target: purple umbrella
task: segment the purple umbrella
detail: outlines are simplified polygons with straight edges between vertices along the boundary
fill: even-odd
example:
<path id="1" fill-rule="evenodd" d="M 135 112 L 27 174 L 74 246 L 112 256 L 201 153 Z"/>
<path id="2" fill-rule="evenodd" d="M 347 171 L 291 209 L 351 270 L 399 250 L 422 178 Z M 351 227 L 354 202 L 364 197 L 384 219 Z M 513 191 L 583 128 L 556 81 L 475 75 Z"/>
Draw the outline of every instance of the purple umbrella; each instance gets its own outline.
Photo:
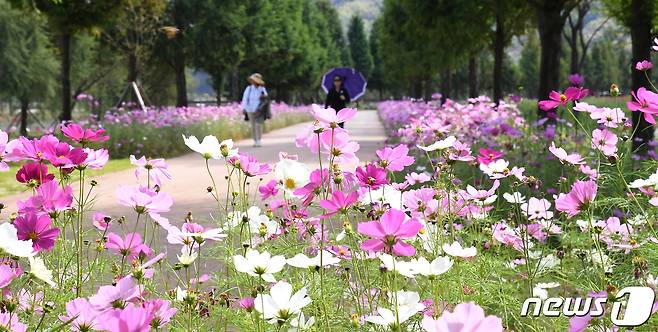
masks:
<path id="1" fill-rule="evenodd" d="M 346 67 L 338 67 L 332 69 L 325 73 L 322 79 L 322 88 L 327 94 L 333 87 L 333 79 L 335 76 L 339 76 L 343 78 L 343 85 L 349 94 L 352 101 L 356 100 L 362 96 L 366 90 L 367 83 L 363 75 L 354 68 Z"/>

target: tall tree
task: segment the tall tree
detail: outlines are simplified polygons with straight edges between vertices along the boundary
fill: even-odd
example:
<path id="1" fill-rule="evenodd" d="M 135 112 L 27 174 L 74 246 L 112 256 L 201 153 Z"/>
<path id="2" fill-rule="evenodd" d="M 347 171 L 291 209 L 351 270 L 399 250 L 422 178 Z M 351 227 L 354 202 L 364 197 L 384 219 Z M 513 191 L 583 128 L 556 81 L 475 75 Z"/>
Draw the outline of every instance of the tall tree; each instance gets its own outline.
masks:
<path id="1" fill-rule="evenodd" d="M 352 61 L 348 46 L 345 39 L 344 32 L 338 13 L 329 0 L 318 0 L 316 3 L 318 8 L 326 21 L 329 32 L 333 43 L 331 47 L 335 48 L 340 53 L 340 64 L 343 66 L 352 66 Z"/>
<path id="2" fill-rule="evenodd" d="M 586 39 L 584 34 L 585 28 L 588 23 L 587 19 L 593 4 L 593 0 L 583 0 L 579 5 L 575 7 L 571 14 L 567 17 L 568 29 L 563 32 L 570 49 L 570 73 L 581 73 L 584 62 L 587 57 L 587 52 L 594 38 L 601 29 L 605 26 L 609 19 L 609 17 L 602 20 L 588 37 Z"/>
<path id="3" fill-rule="evenodd" d="M 537 77 L 539 76 L 540 48 L 535 31 L 531 31 L 527 36 L 520 55 L 519 63 L 521 79 L 521 85 L 527 97 L 536 98 L 538 89 Z"/>
<path id="4" fill-rule="evenodd" d="M 380 49 L 379 40 L 381 32 L 382 26 L 381 28 L 382 20 L 378 18 L 373 24 L 371 29 L 371 33 L 369 39 L 370 47 L 370 51 L 373 58 L 373 69 L 370 78 L 368 82 L 369 87 L 378 90 L 379 98 L 382 99 L 383 95 L 383 90 L 385 86 L 385 76 L 383 70 L 382 64 L 382 60 L 380 54 Z"/>
<path id="5" fill-rule="evenodd" d="M 580 0 L 528 0 L 535 10 L 538 26 L 539 36 L 541 48 L 539 80 L 538 90 L 537 94 L 539 98 L 545 98 L 549 94 L 551 90 L 559 90 L 560 76 L 560 58 L 562 43 L 562 34 L 567 17 L 573 8 L 579 4 Z M 539 111 L 540 116 L 547 113 Z"/>
<path id="6" fill-rule="evenodd" d="M 115 18 L 119 8 L 123 5 L 123 0 L 97 0 L 93 1 L 81 0 L 56 1 L 50 0 L 12 0 L 13 4 L 38 10 L 46 16 L 59 42 L 61 98 L 62 106 L 60 118 L 64 122 L 72 119 L 72 113 L 71 66 L 71 42 L 74 35 L 81 31 L 94 28 L 99 29 L 106 26 L 109 21 Z"/>
<path id="7" fill-rule="evenodd" d="M 373 59 L 371 53 L 362 18 L 356 15 L 351 18 L 348 30 L 348 37 L 351 55 L 354 67 L 364 75 L 368 79 L 370 76 L 373 66 Z"/>
<path id="8" fill-rule="evenodd" d="M 651 32 L 653 25 L 652 19 L 656 14 L 658 7 L 653 0 L 608 0 L 604 3 L 612 15 L 625 26 L 630 28 L 632 48 L 631 67 L 630 65 L 632 83 L 630 88 L 634 91 L 642 87 L 651 88 L 651 83 L 646 78 L 651 76 L 650 71 L 642 72 L 634 69 L 634 64 L 640 61 L 650 59 L 650 55 L 652 39 Z M 634 132 L 633 143 L 633 150 L 640 155 L 645 155 L 648 151 L 648 143 L 653 139 L 654 133 L 653 126 L 646 121 L 640 112 L 632 112 L 632 116 Z"/>
<path id="9" fill-rule="evenodd" d="M 0 41 L 0 68 L 0 92 L 7 97 L 18 101 L 20 105 L 20 135 L 27 135 L 28 119 L 28 113 L 31 102 L 42 101 L 53 94 L 55 84 L 55 79 L 57 63 L 51 49 L 51 45 L 43 28 L 44 24 L 36 14 L 22 12 L 12 8 L 4 1 L 0 0 Z"/>

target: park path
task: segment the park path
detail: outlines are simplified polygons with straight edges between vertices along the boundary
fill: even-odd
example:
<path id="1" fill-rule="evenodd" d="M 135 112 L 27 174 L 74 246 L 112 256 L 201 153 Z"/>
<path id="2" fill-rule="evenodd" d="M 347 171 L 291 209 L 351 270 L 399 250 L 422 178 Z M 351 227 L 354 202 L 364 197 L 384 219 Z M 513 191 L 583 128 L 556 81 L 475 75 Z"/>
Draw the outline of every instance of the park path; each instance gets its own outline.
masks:
<path id="1" fill-rule="evenodd" d="M 202 157 L 194 152 L 166 160 L 174 180 L 164 183 L 162 190 L 173 197 L 174 205 L 170 211 L 161 215 L 168 217 L 172 224 L 180 226 L 189 211 L 193 212 L 196 221 L 203 223 L 216 208 L 215 202 L 207 193 L 206 188 L 211 184 Z M 311 168 L 318 167 L 317 156 L 304 149 L 297 148 L 294 143 L 294 137 L 309 123 L 304 123 L 272 131 L 263 135 L 263 147 L 253 148 L 251 139 L 238 141 L 237 145 L 240 150 L 256 156 L 259 161 L 273 164 L 278 161 L 280 151 L 298 155 L 300 160 Z M 374 159 L 376 150 L 384 146 L 386 138 L 384 129 L 376 111 L 360 111 L 346 126 L 352 138 L 360 144 L 360 149 L 357 154 L 362 162 Z M 93 210 L 100 211 L 113 216 L 126 216 L 130 221 L 134 216 L 134 212 L 116 203 L 116 190 L 120 185 L 135 185 L 134 168 L 99 176 L 94 179 L 99 183 L 94 190 L 97 197 Z M 223 160 L 211 160 L 211 167 L 221 194 L 225 194 L 226 182 L 223 178 L 228 174 Z M 16 210 L 16 201 L 27 197 L 29 192 L 1 198 L 0 199 L 5 205 L 4 216 Z M 263 181 L 267 181 L 274 175 L 270 174 Z M 184 144 L 182 140 L 171 144 Z"/>

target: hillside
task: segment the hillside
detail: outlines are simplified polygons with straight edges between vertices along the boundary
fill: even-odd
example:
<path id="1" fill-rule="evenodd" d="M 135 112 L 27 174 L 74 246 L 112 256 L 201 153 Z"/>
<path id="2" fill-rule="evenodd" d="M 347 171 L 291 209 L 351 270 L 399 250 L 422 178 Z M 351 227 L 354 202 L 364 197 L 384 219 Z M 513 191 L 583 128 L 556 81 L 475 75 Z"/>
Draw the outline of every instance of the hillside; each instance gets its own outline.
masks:
<path id="1" fill-rule="evenodd" d="M 331 0 L 332 3 L 336 8 L 339 13 L 343 26 L 346 30 L 349 19 L 356 14 L 360 15 L 365 21 L 367 31 L 369 31 L 372 24 L 382 10 L 383 4 L 383 0 Z"/>

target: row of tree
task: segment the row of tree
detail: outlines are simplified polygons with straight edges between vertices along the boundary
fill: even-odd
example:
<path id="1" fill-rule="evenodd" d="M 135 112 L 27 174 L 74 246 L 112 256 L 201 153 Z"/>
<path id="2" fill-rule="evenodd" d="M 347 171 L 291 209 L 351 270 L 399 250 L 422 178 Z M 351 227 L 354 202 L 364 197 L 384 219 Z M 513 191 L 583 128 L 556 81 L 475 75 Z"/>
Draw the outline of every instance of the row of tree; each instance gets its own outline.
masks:
<path id="1" fill-rule="evenodd" d="M 0 0 L 0 73 L 0 96 L 20 103 L 25 114 L 31 103 L 37 102 L 54 104 L 54 98 L 58 98 L 59 120 L 70 120 L 75 106 L 85 94 L 92 93 L 95 97 L 93 108 L 107 108 L 113 104 L 129 82 L 138 82 L 143 88 L 144 97 L 153 104 L 174 104 L 185 107 L 188 103 L 189 70 L 206 72 L 219 102 L 225 96 L 237 101 L 248 74 L 260 71 L 275 97 L 281 100 L 316 99 L 321 75 L 330 67 L 357 64 L 362 68 L 373 68 L 373 63 L 362 19 L 353 18 L 348 34 L 344 34 L 337 12 L 328 0 L 70 0 L 64 1 L 42 0 Z"/>

